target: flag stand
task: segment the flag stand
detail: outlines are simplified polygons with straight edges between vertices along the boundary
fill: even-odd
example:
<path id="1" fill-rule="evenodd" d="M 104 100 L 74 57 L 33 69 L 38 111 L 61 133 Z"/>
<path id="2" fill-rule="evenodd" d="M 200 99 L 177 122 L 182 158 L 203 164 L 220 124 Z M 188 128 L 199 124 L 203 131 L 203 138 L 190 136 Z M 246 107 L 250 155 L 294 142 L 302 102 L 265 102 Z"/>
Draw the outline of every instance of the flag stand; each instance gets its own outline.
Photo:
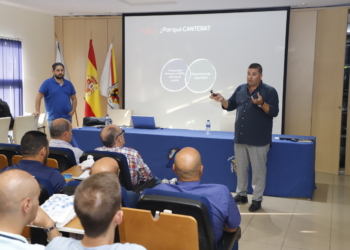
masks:
<path id="1" fill-rule="evenodd" d="M 77 126 L 78 128 L 79 126 L 78 117 L 77 116 L 77 112 L 75 112 L 74 111 L 76 120 Z"/>

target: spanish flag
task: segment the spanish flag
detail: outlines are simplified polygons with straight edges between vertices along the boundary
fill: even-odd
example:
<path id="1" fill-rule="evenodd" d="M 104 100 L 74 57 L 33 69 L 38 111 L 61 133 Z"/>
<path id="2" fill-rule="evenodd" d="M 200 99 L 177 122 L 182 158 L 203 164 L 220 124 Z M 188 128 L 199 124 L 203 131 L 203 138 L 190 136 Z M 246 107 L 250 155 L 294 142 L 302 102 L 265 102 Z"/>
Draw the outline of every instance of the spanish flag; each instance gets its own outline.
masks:
<path id="1" fill-rule="evenodd" d="M 116 68 L 115 54 L 114 51 L 113 43 L 111 43 L 108 51 L 103 71 L 101 77 L 100 87 L 101 95 L 107 97 L 107 101 L 110 108 L 115 109 L 119 109 L 119 97 L 118 80 Z"/>
<path id="2" fill-rule="evenodd" d="M 85 101 L 85 117 L 101 117 L 101 112 L 100 95 L 98 77 L 97 69 L 94 51 L 92 41 L 92 39 L 90 39 L 87 68 L 86 86 Z"/>

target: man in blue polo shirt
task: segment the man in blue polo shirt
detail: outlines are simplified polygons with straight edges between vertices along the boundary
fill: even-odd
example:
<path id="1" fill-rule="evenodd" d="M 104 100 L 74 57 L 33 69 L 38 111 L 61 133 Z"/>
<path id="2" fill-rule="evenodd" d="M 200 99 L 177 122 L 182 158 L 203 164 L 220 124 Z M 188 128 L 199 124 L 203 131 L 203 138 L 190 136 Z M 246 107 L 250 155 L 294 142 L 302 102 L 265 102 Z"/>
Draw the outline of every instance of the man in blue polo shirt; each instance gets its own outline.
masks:
<path id="1" fill-rule="evenodd" d="M 163 183 L 153 188 L 157 189 L 175 192 L 180 192 L 198 195 L 206 197 L 210 204 L 213 217 L 214 229 L 215 238 L 216 242 L 222 237 L 223 231 L 234 232 L 240 224 L 241 220 L 241 216 L 235 201 L 227 187 L 220 184 L 201 184 L 200 181 L 203 171 L 203 167 L 200 154 L 195 148 L 187 147 L 182 149 L 176 154 L 173 166 L 173 170 L 177 175 L 179 180 L 175 184 Z"/>
<path id="2" fill-rule="evenodd" d="M 19 163 L 3 169 L 4 172 L 10 169 L 18 169 L 23 170 L 27 172 L 33 176 L 37 178 L 45 179 L 51 182 L 55 193 L 59 193 L 66 183 L 64 178 L 57 168 L 48 167 L 44 164 L 46 164 L 49 152 L 49 144 L 47 139 L 46 134 L 39 131 L 29 131 L 21 138 L 21 151 L 23 158 Z"/>
<path id="3" fill-rule="evenodd" d="M 248 202 L 247 193 L 249 171 L 249 163 L 251 163 L 252 169 L 252 178 L 253 194 L 252 203 L 248 211 L 254 212 L 260 209 L 266 180 L 266 166 L 267 156 L 272 140 L 272 133 L 273 117 L 277 116 L 279 112 L 279 103 L 277 91 L 272 87 L 262 82 L 262 68 L 260 64 L 254 63 L 248 67 L 247 83 L 238 86 L 231 97 L 227 100 L 219 93 L 212 94 L 210 98 L 222 103 L 222 108 L 228 111 L 236 110 L 234 149 L 236 159 L 237 177 L 237 194 L 235 197 L 236 202 L 244 204 Z"/>
<path id="4" fill-rule="evenodd" d="M 64 78 L 64 74 L 65 72 L 63 63 L 54 63 L 52 66 L 53 77 L 48 79 L 43 82 L 36 97 L 35 104 L 36 111 L 34 114 L 37 118 L 40 113 L 40 108 L 41 100 L 44 96 L 45 105 L 47 113 L 47 118 L 49 129 L 51 126 L 52 121 L 58 118 L 64 118 L 72 122 L 72 117 L 77 107 L 77 103 L 76 92 L 72 83 Z"/>

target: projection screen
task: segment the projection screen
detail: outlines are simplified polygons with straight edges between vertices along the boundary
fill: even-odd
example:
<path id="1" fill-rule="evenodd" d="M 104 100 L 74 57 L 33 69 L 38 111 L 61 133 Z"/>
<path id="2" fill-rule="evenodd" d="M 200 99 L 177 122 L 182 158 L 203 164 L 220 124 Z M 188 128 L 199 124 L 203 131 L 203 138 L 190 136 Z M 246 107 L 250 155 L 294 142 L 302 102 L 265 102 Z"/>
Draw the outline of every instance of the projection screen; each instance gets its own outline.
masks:
<path id="1" fill-rule="evenodd" d="M 286 55 L 288 32 L 289 7 L 281 9 L 247 10 L 236 12 L 161 13 L 139 14 L 123 14 L 124 48 L 124 88 L 123 94 L 124 108 L 133 110 L 134 115 L 154 116 L 157 126 L 168 128 L 175 128 L 201 130 L 205 130 L 206 121 L 210 120 L 212 130 L 221 131 L 234 131 L 235 111 L 229 112 L 222 109 L 220 104 L 209 99 L 210 91 L 219 92 L 227 99 L 232 95 L 237 86 L 247 82 L 246 78 L 248 67 L 251 63 L 260 63 L 263 68 L 263 82 L 276 88 L 279 95 L 279 106 L 280 112 L 278 117 L 274 118 L 273 134 L 282 134 L 285 73 L 286 67 Z"/>

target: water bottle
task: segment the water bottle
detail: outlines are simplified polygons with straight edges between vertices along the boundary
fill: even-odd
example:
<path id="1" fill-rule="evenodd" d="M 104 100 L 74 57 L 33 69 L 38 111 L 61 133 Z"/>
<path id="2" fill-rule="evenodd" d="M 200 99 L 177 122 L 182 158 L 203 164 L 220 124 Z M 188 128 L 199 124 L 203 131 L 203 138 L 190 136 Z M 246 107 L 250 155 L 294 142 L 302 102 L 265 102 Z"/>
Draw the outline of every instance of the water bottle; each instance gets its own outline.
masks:
<path id="1" fill-rule="evenodd" d="M 211 128 L 210 120 L 207 120 L 206 125 L 206 134 L 209 135 L 210 133 L 210 126 Z"/>
<path id="2" fill-rule="evenodd" d="M 112 120 L 107 113 L 105 120 L 105 126 L 111 125 L 112 124 Z"/>

